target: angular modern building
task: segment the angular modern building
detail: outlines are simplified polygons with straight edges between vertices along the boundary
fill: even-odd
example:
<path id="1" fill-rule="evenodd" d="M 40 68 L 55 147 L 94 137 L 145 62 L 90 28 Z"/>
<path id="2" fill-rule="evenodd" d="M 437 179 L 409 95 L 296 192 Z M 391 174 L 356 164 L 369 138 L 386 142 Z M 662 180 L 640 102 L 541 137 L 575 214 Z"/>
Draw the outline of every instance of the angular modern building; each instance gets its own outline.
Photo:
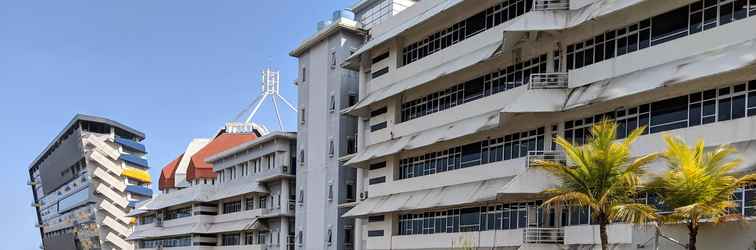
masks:
<path id="1" fill-rule="evenodd" d="M 34 199 L 32 206 L 36 209 L 38 225 L 45 250 L 113 249 L 123 250 L 135 248 L 126 239 L 133 225 L 132 219 L 126 216 L 135 204 L 152 196 L 152 192 L 149 186 L 151 179 L 149 174 L 145 147 L 141 142 L 146 137 L 143 133 L 115 121 L 99 117 L 83 115 L 76 115 L 31 164 L 29 170 L 29 179 Z"/>
<path id="2" fill-rule="evenodd" d="M 588 209 L 566 205 L 543 209 L 541 192 L 558 181 L 529 165 L 530 159 L 564 157 L 552 140 L 560 135 L 577 144 L 586 142 L 591 124 L 606 118 L 618 121 L 620 138 L 639 126 L 648 127 L 633 149 L 635 155 L 663 150 L 662 132 L 679 136 L 690 142 L 703 138 L 709 148 L 724 144 L 736 145 L 744 161 L 737 173 L 754 172 L 756 123 L 756 0 L 715 1 L 569 0 L 475 0 L 424 0 L 369 28 L 367 41 L 346 59 L 345 68 L 359 72 L 359 101 L 342 112 L 358 118 L 357 152 L 344 165 L 358 169 L 357 189 L 370 193 L 342 216 L 365 224 L 356 226 L 357 249 L 457 249 L 465 245 L 480 249 L 595 249 L 600 241 Z M 728 223 L 720 225 L 705 224 L 699 236 L 700 249 L 752 249 L 756 226 Z M 323 148 L 324 132 L 341 131 L 316 122 L 324 115 L 315 111 L 327 104 L 322 102 L 303 103 L 308 108 L 301 141 L 309 149 L 305 164 L 327 155 L 311 148 Z M 615 249 L 651 248 L 653 232 L 643 225 L 615 224 L 609 226 L 609 240 Z M 733 197 L 738 206 L 735 212 L 752 221 L 756 216 L 756 188 L 744 187 Z M 329 96 L 318 77 L 310 76 L 313 82 L 300 81 L 300 94 L 311 92 L 300 99 Z M 682 241 L 688 240 L 685 226 L 668 224 L 663 231 Z M 661 249 L 675 249 L 670 241 L 662 241 Z M 322 161 L 316 161 L 304 168 L 323 167 Z M 311 84 L 318 83 L 319 94 L 312 94 Z M 302 71 L 313 59 L 301 59 Z M 305 190 L 323 190 L 321 182 Z M 663 170 L 663 164 L 656 163 L 651 170 Z M 643 197 L 644 202 L 655 203 L 654 197 Z M 307 68 L 311 75 L 320 71 Z"/>
<path id="3" fill-rule="evenodd" d="M 284 250 L 293 249 L 294 237 L 294 183 L 296 170 L 294 149 L 296 145 L 296 134 L 277 132 L 268 134 L 259 128 L 246 132 L 225 132 L 230 130 L 223 130 L 211 140 L 195 139 L 181 156 L 167 164 L 161 172 L 160 185 L 161 194 L 150 200 L 137 205 L 137 209 L 130 213 L 138 223 L 129 238 L 139 249 L 277 249 Z"/>

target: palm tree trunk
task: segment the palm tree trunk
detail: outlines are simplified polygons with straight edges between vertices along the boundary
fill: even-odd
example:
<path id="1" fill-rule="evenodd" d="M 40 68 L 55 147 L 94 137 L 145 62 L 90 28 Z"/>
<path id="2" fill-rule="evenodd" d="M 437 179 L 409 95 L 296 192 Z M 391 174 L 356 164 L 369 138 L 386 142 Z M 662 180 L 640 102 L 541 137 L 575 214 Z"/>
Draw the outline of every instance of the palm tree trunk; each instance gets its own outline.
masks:
<path id="1" fill-rule="evenodd" d="M 603 216 L 600 215 L 598 219 L 599 219 L 599 225 L 601 244 L 602 250 L 608 250 L 608 246 L 609 246 L 608 242 L 608 238 L 607 229 L 608 219 Z"/>
<path id="2" fill-rule="evenodd" d="M 698 231 L 699 227 L 695 223 L 691 222 L 689 224 L 688 222 L 689 236 L 688 250 L 696 250 L 696 244 Z"/>

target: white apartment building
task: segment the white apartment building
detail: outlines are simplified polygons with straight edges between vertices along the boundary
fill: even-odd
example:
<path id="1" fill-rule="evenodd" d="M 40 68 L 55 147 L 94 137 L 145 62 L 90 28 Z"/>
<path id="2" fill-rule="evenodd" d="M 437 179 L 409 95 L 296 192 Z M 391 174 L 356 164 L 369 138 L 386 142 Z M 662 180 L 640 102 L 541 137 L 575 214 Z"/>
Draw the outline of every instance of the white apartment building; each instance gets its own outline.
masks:
<path id="1" fill-rule="evenodd" d="M 724 144 L 735 144 L 743 161 L 738 173 L 754 171 L 756 122 L 756 0 L 668 0 L 664 1 L 618 0 L 424 0 L 371 27 L 366 43 L 352 54 L 342 66 L 359 72 L 359 101 L 342 113 L 358 117 L 358 150 L 344 165 L 358 169 L 357 189 L 369 193 L 342 217 L 356 219 L 356 249 L 454 249 L 468 244 L 478 249 L 596 249 L 600 241 L 597 226 L 591 224 L 590 213 L 586 208 L 562 206 L 547 210 L 539 206 L 545 198 L 539 193 L 557 182 L 542 171 L 528 167 L 529 159 L 563 157 L 551 139 L 559 135 L 579 144 L 586 140 L 590 125 L 607 117 L 619 122 L 621 138 L 638 126 L 649 126 L 633 148 L 636 155 L 663 150 L 662 133 L 677 135 L 691 142 L 703 138 L 709 148 Z M 721 225 L 706 224 L 699 235 L 699 249 L 754 249 L 756 225 L 730 223 Z M 609 226 L 609 240 L 615 249 L 653 248 L 653 231 L 645 225 L 615 224 Z M 737 211 L 751 221 L 756 215 L 756 187 L 743 187 L 734 198 L 739 205 Z M 681 225 L 667 225 L 664 232 L 686 242 L 688 229 Z M 661 249 L 678 249 L 671 242 L 662 240 Z M 656 163 L 651 170 L 663 170 L 663 163 Z M 661 206 L 652 196 L 645 201 Z M 326 106 L 322 102 L 308 107 Z"/>
<path id="2" fill-rule="evenodd" d="M 51 250 L 86 250 L 104 249 L 129 250 L 135 248 L 126 239 L 133 225 L 132 219 L 126 216 L 135 204 L 152 196 L 152 192 L 148 186 L 151 182 L 146 158 L 146 148 L 141 142 L 146 137 L 143 133 L 115 121 L 106 118 L 84 115 L 76 115 L 35 160 L 29 167 L 30 178 L 28 183 L 32 188 L 34 200 L 32 204 L 37 213 L 37 223 L 42 239 L 42 249 Z"/>
<path id="3" fill-rule="evenodd" d="M 296 244 L 298 249 L 352 249 L 354 231 L 353 220 L 340 218 L 356 199 L 357 195 L 356 170 L 340 167 L 342 157 L 356 152 L 357 123 L 355 118 L 342 116 L 340 110 L 356 103 L 358 94 L 357 89 L 358 80 L 356 72 L 341 68 L 340 64 L 353 51 L 359 47 L 364 38 L 351 12 L 336 11 L 332 20 L 321 22 L 317 33 L 303 42 L 299 47 L 292 51 L 290 55 L 298 58 L 300 75 L 297 80 L 299 113 L 297 148 L 298 155 L 296 223 Z"/>
<path id="4" fill-rule="evenodd" d="M 297 193 L 298 197 L 296 231 L 298 249 L 330 249 L 347 250 L 354 249 L 354 243 L 362 241 L 359 234 L 354 234 L 355 223 L 361 228 L 360 222 L 341 216 L 354 205 L 358 197 L 366 195 L 359 182 L 361 170 L 352 168 L 342 167 L 342 163 L 348 161 L 357 151 L 357 118 L 341 114 L 341 110 L 356 104 L 360 94 L 358 89 L 359 77 L 356 71 L 342 68 L 341 63 L 360 47 L 365 39 L 366 29 L 380 23 L 415 3 L 415 0 L 364 0 L 352 5 L 353 12 L 344 10 L 334 12 L 332 19 L 318 23 L 318 31 L 303 42 L 289 54 L 299 60 L 299 75 L 297 80 L 299 108 L 298 147 L 299 170 L 297 177 Z"/>
<path id="5" fill-rule="evenodd" d="M 199 158 L 211 166 L 212 175 L 198 171 L 196 163 L 190 163 L 187 180 L 179 180 L 177 175 L 182 160 L 187 152 L 167 165 L 161 177 L 161 195 L 137 205 L 137 209 L 129 214 L 136 218 L 137 224 L 128 239 L 134 242 L 138 249 L 214 250 L 225 250 L 230 249 L 287 250 L 294 249 L 294 194 L 296 171 L 295 157 L 296 133 L 275 132 L 263 135 L 256 129 L 254 135 L 227 133 L 222 132 L 201 149 L 194 150 L 192 162 Z M 188 187 L 178 187 L 177 183 L 189 183 Z"/>

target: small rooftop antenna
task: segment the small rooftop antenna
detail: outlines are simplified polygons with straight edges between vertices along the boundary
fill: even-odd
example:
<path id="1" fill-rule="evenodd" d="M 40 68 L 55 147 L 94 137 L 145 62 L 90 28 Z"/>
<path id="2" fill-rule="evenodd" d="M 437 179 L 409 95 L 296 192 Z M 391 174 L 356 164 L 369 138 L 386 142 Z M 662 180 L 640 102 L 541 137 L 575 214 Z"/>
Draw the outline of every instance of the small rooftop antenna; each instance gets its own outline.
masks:
<path id="1" fill-rule="evenodd" d="M 251 109 L 251 111 L 243 124 L 248 124 L 252 123 L 252 120 L 264 102 L 268 99 L 272 102 L 280 130 L 284 132 L 284 126 L 278 104 L 279 101 L 284 103 L 292 111 L 296 113 L 296 110 L 291 103 L 284 98 L 280 93 L 280 71 L 275 70 L 269 67 L 262 71 L 261 91 L 259 96 L 245 109 L 240 112 L 233 121 L 238 121 L 241 117 Z"/>

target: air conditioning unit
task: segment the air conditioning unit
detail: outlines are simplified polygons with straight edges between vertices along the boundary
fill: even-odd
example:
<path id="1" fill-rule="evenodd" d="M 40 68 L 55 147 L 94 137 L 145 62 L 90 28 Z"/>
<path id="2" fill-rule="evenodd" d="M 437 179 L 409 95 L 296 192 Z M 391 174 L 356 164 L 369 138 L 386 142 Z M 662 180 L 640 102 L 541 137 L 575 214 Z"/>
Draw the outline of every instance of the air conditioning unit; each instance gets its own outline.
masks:
<path id="1" fill-rule="evenodd" d="M 368 192 L 366 191 L 362 192 L 360 194 L 360 200 L 362 201 L 367 199 L 368 197 Z"/>

